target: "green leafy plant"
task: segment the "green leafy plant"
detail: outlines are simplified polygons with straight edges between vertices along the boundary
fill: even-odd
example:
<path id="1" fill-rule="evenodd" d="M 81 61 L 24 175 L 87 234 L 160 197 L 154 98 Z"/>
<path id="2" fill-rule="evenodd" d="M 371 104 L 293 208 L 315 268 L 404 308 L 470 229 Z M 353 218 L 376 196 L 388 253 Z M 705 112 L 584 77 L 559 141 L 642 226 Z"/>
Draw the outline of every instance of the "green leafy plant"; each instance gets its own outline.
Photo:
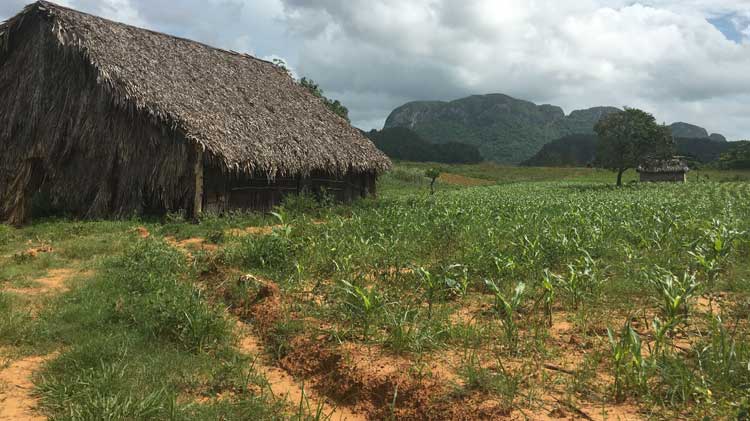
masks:
<path id="1" fill-rule="evenodd" d="M 518 329 L 515 320 L 515 318 L 523 300 L 526 288 L 526 283 L 518 283 L 514 290 L 513 294 L 510 298 L 506 298 L 500 288 L 491 280 L 485 280 L 487 287 L 493 292 L 495 300 L 495 310 L 502 321 L 505 333 L 506 340 L 513 352 L 516 352 L 518 347 Z"/>
<path id="2" fill-rule="evenodd" d="M 425 176 L 431 180 L 430 186 L 431 194 L 434 195 L 435 193 L 435 184 L 437 180 L 440 176 L 441 175 L 441 171 L 439 169 L 435 168 L 430 168 L 425 171 Z"/>
<path id="3" fill-rule="evenodd" d="M 604 280 L 600 276 L 596 263 L 587 251 L 580 250 L 582 256 L 577 259 L 575 263 L 567 265 L 567 273 L 564 275 L 557 275 L 550 272 L 548 279 L 560 290 L 567 296 L 574 310 L 579 310 L 586 299 L 595 295 Z"/>
<path id="4" fill-rule="evenodd" d="M 385 299 L 373 288 L 367 288 L 356 285 L 346 281 L 341 281 L 342 287 L 345 293 L 346 298 L 344 302 L 345 307 L 353 319 L 362 323 L 362 334 L 364 340 L 368 340 L 371 332 L 371 327 L 385 306 Z"/>
<path id="5" fill-rule="evenodd" d="M 442 276 L 442 280 L 450 296 L 459 298 L 463 297 L 468 293 L 469 281 L 468 269 L 465 265 L 453 264 L 445 268 Z"/>
<path id="6" fill-rule="evenodd" d="M 552 326 L 553 323 L 552 318 L 552 309 L 555 299 L 555 283 L 554 276 L 549 270 L 545 269 L 543 274 L 542 281 L 542 286 L 543 294 L 541 299 L 544 307 L 545 316 L 548 326 Z"/>
<path id="7" fill-rule="evenodd" d="M 432 319 L 433 309 L 433 305 L 439 300 L 440 300 L 445 291 L 445 285 L 439 278 L 423 267 L 416 267 L 415 272 L 419 278 L 421 286 L 424 290 L 426 299 L 428 304 L 428 318 Z"/>
<path id="8" fill-rule="evenodd" d="M 657 268 L 656 273 L 650 276 L 649 280 L 658 296 L 663 316 L 668 320 L 683 318 L 688 318 L 690 301 L 695 295 L 699 286 L 694 273 L 685 272 L 681 278 L 662 268 Z"/>
<path id="9" fill-rule="evenodd" d="M 637 391 L 643 391 L 647 384 L 648 376 L 647 365 L 647 361 L 642 354 L 642 342 L 640 336 L 632 327 L 629 320 L 623 327 L 618 337 L 611 328 L 607 329 L 611 350 L 611 355 L 614 373 L 614 396 L 617 401 L 622 401 L 627 390 L 635 389 Z"/>
<path id="10" fill-rule="evenodd" d="M 477 354 L 473 351 L 464 360 L 459 372 L 463 380 L 465 389 L 472 390 L 477 390 L 486 393 L 490 393 L 500 398 L 504 408 L 507 410 L 513 409 L 514 402 L 520 391 L 521 381 L 520 376 L 514 375 L 506 370 L 499 359 L 495 370 L 483 366 Z"/>
<path id="11" fill-rule="evenodd" d="M 402 312 L 388 315 L 387 334 L 385 341 L 385 345 L 392 350 L 398 353 L 412 352 L 419 354 L 434 349 L 439 348 L 448 334 L 441 321 L 433 319 L 427 320 L 421 317 L 421 311 L 407 309 Z"/>

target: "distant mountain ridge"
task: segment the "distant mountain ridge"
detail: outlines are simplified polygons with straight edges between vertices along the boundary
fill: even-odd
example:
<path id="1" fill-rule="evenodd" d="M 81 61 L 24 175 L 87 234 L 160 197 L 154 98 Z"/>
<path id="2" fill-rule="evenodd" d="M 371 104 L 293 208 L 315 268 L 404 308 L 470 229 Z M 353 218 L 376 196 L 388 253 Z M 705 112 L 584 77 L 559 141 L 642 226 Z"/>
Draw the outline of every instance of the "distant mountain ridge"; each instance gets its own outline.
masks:
<path id="1" fill-rule="evenodd" d="M 727 139 L 723 135 L 715 133 L 709 135 L 708 131 L 704 128 L 684 122 L 677 122 L 670 125 L 673 136 L 677 138 L 696 139 L 709 139 L 718 142 L 727 142 Z"/>
<path id="2" fill-rule="evenodd" d="M 586 110 L 577 110 L 566 116 L 562 108 L 548 104 L 540 105 L 501 94 L 490 94 L 473 96 L 449 102 L 433 101 L 408 103 L 394 110 L 386 121 L 384 128 L 405 127 L 416 132 L 427 141 L 434 143 L 460 142 L 477 146 L 485 159 L 501 163 L 516 164 L 531 157 L 544 145 L 555 139 L 574 133 L 584 133 L 593 134 L 593 126 L 603 116 L 620 110 L 613 107 L 598 107 Z"/>
<path id="3" fill-rule="evenodd" d="M 572 135 L 594 135 L 594 125 L 604 116 L 622 110 L 615 107 L 596 107 L 583 110 L 576 110 L 567 115 L 561 107 L 549 104 L 539 105 L 502 94 L 472 96 L 452 101 L 420 101 L 407 103 L 394 110 L 387 118 L 384 129 L 402 127 L 411 129 L 426 141 L 433 143 L 464 143 L 476 146 L 486 160 L 507 164 L 518 164 L 531 158 L 547 144 L 557 139 Z M 677 123 L 671 128 L 684 137 L 701 137 L 710 138 L 705 129 L 685 123 Z M 711 135 L 714 140 L 721 141 L 722 135 Z"/>

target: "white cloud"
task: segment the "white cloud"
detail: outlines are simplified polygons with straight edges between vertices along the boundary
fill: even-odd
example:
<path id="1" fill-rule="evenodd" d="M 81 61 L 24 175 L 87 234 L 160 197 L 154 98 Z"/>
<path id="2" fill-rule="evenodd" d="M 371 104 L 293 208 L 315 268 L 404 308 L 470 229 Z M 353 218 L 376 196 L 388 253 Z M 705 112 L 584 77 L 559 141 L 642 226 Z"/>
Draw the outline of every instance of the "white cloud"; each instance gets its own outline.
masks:
<path id="1" fill-rule="evenodd" d="M 454 99 L 470 94 L 500 92 L 541 103 L 555 103 L 569 110 L 598 105 L 645 107 L 663 121 L 683 120 L 704 126 L 710 131 L 720 131 L 735 139 L 750 137 L 750 122 L 745 111 L 750 95 L 750 1 L 741 0 L 289 0 L 61 0 L 69 6 L 141 26 L 264 57 L 284 57 L 296 73 L 314 78 L 328 93 L 348 104 L 355 124 L 368 129 L 381 123 L 392 109 L 409 100 Z M 732 23 L 745 38 L 742 44 L 730 41 L 706 19 L 733 16 Z M 0 18 L 15 14 L 28 0 L 2 0 Z"/>
<path id="2" fill-rule="evenodd" d="M 643 106 L 665 121 L 688 120 L 736 138 L 750 136 L 750 121 L 743 115 L 730 112 L 743 104 L 750 92 L 750 45 L 730 42 L 719 30 L 706 21 L 706 17 L 731 11 L 736 13 L 748 7 L 736 1 L 653 1 L 646 5 L 625 1 L 587 0 L 571 2 L 552 0 L 466 0 L 461 2 L 422 0 L 406 2 L 343 0 L 310 1 L 286 0 L 290 28 L 303 28 L 304 41 L 299 68 L 348 101 L 356 92 L 358 106 L 366 107 L 361 98 L 377 94 L 376 109 L 384 108 L 384 98 L 390 98 L 391 108 L 405 99 L 450 99 L 474 93 L 501 92 L 538 102 L 549 102 L 564 106 L 568 110 L 596 105 Z"/>

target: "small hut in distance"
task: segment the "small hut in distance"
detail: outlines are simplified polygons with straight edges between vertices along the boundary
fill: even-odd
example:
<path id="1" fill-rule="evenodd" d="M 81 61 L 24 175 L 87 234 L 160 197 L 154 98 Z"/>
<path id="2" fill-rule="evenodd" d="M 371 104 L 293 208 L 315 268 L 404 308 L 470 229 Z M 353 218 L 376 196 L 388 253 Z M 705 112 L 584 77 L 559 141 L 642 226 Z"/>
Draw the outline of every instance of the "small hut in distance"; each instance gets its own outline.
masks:
<path id="1" fill-rule="evenodd" d="M 690 170 L 685 159 L 681 157 L 674 157 L 667 159 L 649 159 L 643 162 L 637 169 L 640 175 L 640 182 L 674 182 L 683 183 L 687 182 L 687 174 Z"/>

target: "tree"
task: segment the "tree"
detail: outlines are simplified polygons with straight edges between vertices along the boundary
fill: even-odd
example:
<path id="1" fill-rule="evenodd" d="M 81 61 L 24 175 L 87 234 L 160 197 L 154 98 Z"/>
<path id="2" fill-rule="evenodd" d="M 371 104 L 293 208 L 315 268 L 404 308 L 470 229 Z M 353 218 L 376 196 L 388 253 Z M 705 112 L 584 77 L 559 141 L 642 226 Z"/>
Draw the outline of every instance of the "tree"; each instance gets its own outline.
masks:
<path id="1" fill-rule="evenodd" d="M 348 122 L 350 122 L 349 115 L 348 117 L 349 111 L 339 100 L 332 100 L 326 97 L 325 96 L 323 90 L 319 86 L 319 85 L 309 78 L 303 77 L 299 82 L 299 84 L 307 89 L 311 93 L 318 98 L 333 112 L 343 118 Z"/>
<path id="2" fill-rule="evenodd" d="M 674 154 L 674 142 L 669 128 L 664 125 L 659 125 L 651 114 L 641 110 L 625 107 L 625 111 L 610 114 L 599 121 L 594 129 L 599 138 L 597 146 L 596 166 L 615 171 L 617 175 L 617 186 L 622 186 L 622 174 L 629 169 L 636 168 L 646 158 L 663 158 Z"/>
<path id="3" fill-rule="evenodd" d="M 734 142 L 729 150 L 724 154 L 722 154 L 719 162 L 720 168 L 731 169 L 750 169 L 750 141 L 741 141 L 737 142 Z"/>
<path id="4" fill-rule="evenodd" d="M 425 176 L 431 179 L 430 190 L 431 188 L 431 194 L 434 195 L 435 193 L 434 184 L 435 186 L 436 181 L 440 176 L 441 175 L 441 171 L 439 169 L 435 168 L 430 168 L 425 171 Z"/>
<path id="5" fill-rule="evenodd" d="M 298 83 L 316 97 L 320 99 L 331 111 L 343 118 L 348 122 L 350 122 L 349 115 L 348 117 L 349 111 L 339 100 L 332 100 L 324 96 L 324 92 L 319 86 L 319 85 L 309 78 L 304 77 L 298 81 Z M 283 59 L 275 58 L 273 60 L 273 64 L 288 74 L 290 78 L 294 79 L 294 74 L 289 68 L 287 64 Z"/>

